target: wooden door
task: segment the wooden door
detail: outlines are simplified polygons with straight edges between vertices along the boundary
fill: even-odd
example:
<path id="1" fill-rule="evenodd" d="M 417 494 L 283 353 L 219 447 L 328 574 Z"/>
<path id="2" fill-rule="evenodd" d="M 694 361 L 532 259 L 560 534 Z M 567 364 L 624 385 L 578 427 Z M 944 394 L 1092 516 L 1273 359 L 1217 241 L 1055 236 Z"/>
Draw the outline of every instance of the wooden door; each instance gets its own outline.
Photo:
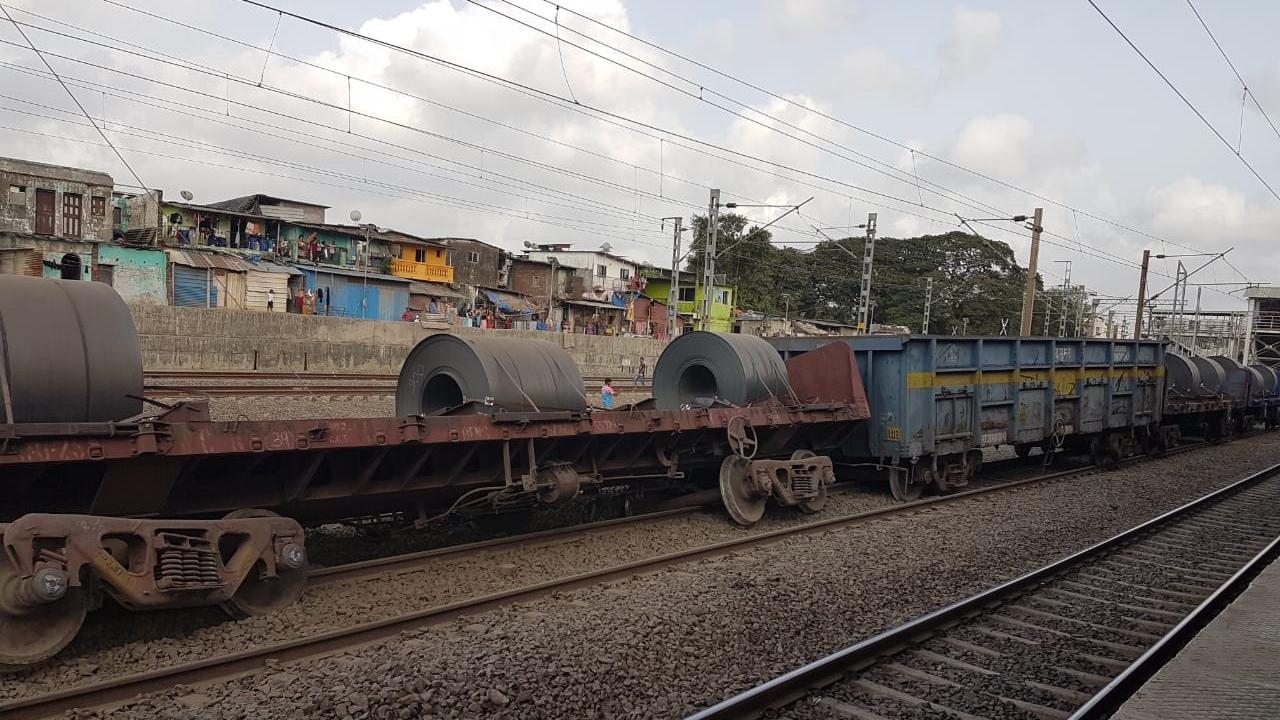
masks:
<path id="1" fill-rule="evenodd" d="M 36 212 L 35 233 L 42 235 L 55 235 L 55 194 L 53 190 L 36 189 Z"/>

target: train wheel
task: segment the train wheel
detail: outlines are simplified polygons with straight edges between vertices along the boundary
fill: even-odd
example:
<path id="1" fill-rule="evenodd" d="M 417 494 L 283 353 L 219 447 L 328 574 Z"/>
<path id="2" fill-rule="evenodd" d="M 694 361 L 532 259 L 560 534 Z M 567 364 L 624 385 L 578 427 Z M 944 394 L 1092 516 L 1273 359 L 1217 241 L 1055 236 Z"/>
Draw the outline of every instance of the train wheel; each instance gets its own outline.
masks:
<path id="1" fill-rule="evenodd" d="M 922 465 L 918 465 L 911 470 L 901 469 L 890 472 L 890 487 L 893 497 L 899 501 L 910 502 L 920 498 L 926 486 L 933 482 L 932 469 Z"/>
<path id="2" fill-rule="evenodd" d="M 810 514 L 818 513 L 824 508 L 828 495 L 828 489 L 826 484 L 820 480 L 818 484 L 818 492 L 817 496 L 809 500 L 801 501 L 798 506 L 802 512 Z M 791 461 L 801 460 L 815 457 L 815 453 L 807 449 L 795 450 L 791 457 Z"/>
<path id="3" fill-rule="evenodd" d="M 719 479 L 720 494 L 724 505 L 731 518 L 741 526 L 750 526 L 762 519 L 767 503 L 767 496 L 753 494 L 750 484 L 749 472 L 751 461 L 738 455 L 730 455 L 725 458 L 720 468 Z"/>
<path id="4" fill-rule="evenodd" d="M 5 599 L 12 597 L 20 580 L 16 569 L 6 555 L 0 551 L 0 672 L 10 672 L 24 669 L 53 657 L 70 643 L 78 634 L 88 611 L 90 594 L 88 586 L 67 587 L 63 596 L 55 601 L 30 607 L 17 607 Z"/>
<path id="5" fill-rule="evenodd" d="M 272 613 L 296 603 L 305 590 L 309 567 L 304 554 L 298 568 L 290 568 L 278 562 L 276 577 L 264 577 L 260 565 L 253 568 L 232 597 L 220 604 L 221 609 L 234 619 L 243 619 Z M 275 513 L 265 510 L 243 509 L 228 513 L 226 519 L 277 517 Z"/>

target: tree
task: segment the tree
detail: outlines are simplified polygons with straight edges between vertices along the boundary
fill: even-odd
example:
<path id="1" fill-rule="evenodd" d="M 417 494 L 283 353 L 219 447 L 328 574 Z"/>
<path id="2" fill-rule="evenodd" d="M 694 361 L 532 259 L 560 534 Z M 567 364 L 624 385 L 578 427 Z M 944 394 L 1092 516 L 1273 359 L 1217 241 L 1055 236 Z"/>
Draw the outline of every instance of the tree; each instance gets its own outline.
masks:
<path id="1" fill-rule="evenodd" d="M 999 334 L 1006 320 L 1006 331 L 1016 335 L 1019 324 L 1026 270 L 1019 266 L 1009 245 L 957 231 L 944 234 L 905 238 L 881 237 L 877 242 L 872 289 L 876 324 L 904 325 L 919 333 L 923 317 L 926 280 L 933 278 L 930 331 L 936 333 Z M 851 237 L 821 242 L 808 252 L 792 247 L 775 247 L 770 232 L 749 225 L 747 218 L 731 213 L 719 216 L 717 272 L 735 291 L 737 307 L 779 316 L 788 309 L 792 317 L 854 322 L 857 315 L 865 237 Z M 706 216 L 693 217 L 694 236 L 686 269 L 701 275 L 707 227 Z"/>

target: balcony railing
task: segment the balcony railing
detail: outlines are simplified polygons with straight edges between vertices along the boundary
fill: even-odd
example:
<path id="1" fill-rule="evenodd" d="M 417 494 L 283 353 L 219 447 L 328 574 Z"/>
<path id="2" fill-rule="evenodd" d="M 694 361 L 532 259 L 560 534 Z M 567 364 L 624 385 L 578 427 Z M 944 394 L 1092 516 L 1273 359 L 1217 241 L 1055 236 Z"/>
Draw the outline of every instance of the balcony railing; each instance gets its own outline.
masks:
<path id="1" fill-rule="evenodd" d="M 454 268 L 450 266 L 438 265 L 433 265 L 400 259 L 392 259 L 391 264 L 391 274 L 401 277 L 430 282 L 452 283 L 454 279 Z"/>

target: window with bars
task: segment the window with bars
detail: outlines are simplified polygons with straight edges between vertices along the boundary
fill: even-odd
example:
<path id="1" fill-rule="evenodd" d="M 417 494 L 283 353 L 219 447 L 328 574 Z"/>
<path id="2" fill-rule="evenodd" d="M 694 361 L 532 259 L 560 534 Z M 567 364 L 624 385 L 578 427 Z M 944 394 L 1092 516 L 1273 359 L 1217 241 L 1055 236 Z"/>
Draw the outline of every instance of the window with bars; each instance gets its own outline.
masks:
<path id="1" fill-rule="evenodd" d="M 480 255 L 478 251 L 469 251 L 467 257 L 467 263 L 478 263 L 480 259 Z"/>
<path id="2" fill-rule="evenodd" d="M 72 238 L 80 238 L 82 233 L 82 194 L 64 193 L 63 198 L 64 236 Z"/>
<path id="3" fill-rule="evenodd" d="M 95 217 L 105 217 L 106 197 L 94 196 L 91 199 L 91 215 Z"/>

